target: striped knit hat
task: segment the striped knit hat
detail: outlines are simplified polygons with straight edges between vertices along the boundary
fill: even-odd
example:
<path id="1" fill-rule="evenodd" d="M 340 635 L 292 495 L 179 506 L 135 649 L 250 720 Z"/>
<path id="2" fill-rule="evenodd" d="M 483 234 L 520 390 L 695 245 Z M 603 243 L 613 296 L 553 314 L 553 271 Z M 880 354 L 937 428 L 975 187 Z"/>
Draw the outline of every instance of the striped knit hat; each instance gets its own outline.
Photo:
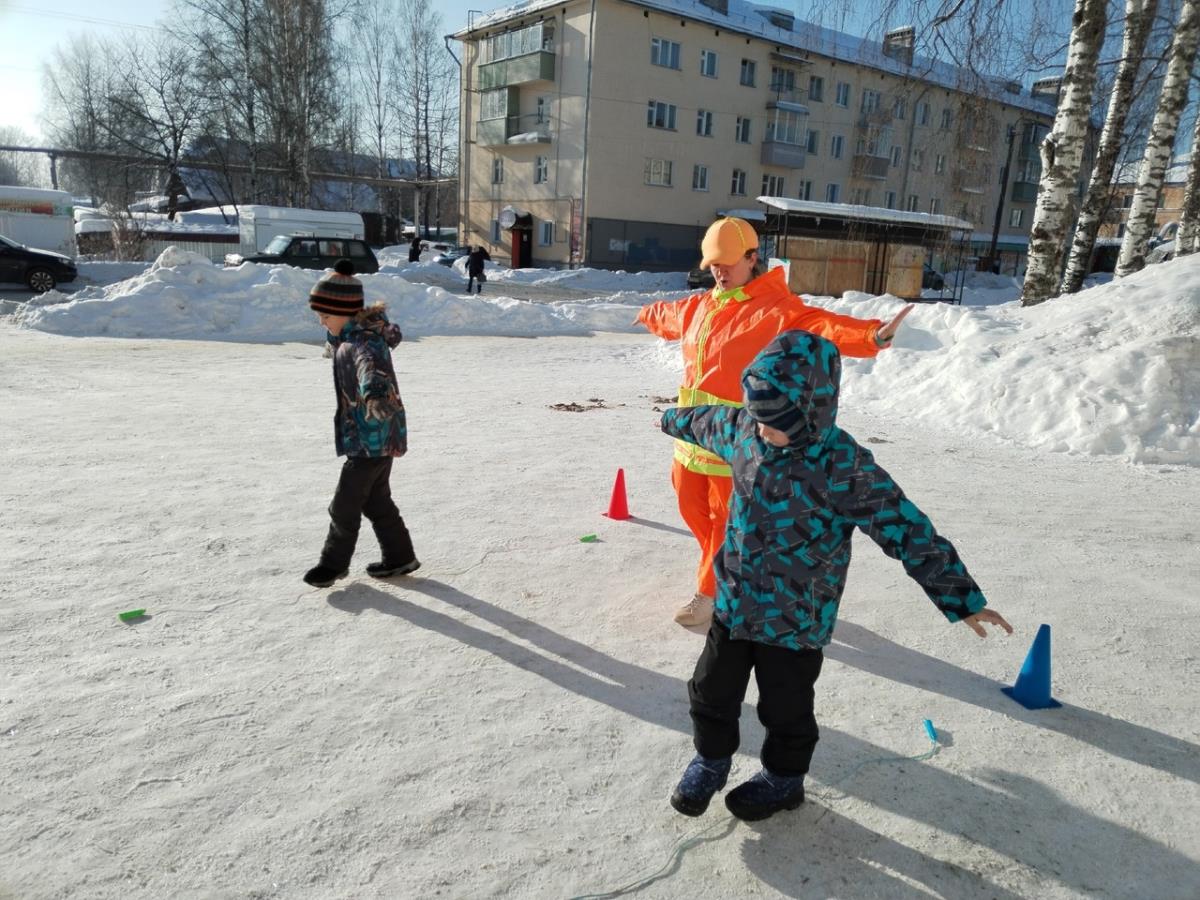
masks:
<path id="1" fill-rule="evenodd" d="M 364 295 L 362 283 L 353 276 L 354 269 L 352 261 L 340 258 L 335 265 L 333 273 L 327 274 L 317 281 L 309 296 L 309 305 L 315 311 L 334 315 L 353 316 L 364 308 Z"/>

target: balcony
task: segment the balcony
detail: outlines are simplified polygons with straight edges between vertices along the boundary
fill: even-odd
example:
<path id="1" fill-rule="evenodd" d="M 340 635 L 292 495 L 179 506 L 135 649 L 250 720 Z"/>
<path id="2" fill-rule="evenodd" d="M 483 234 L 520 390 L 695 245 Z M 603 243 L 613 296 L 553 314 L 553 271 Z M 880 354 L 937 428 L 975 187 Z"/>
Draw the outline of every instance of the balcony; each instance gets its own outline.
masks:
<path id="1" fill-rule="evenodd" d="M 985 180 L 979 171 L 972 171 L 956 170 L 952 178 L 952 190 L 959 193 L 976 194 L 985 194 Z"/>
<path id="2" fill-rule="evenodd" d="M 865 154 L 855 154 L 852 160 L 852 173 L 853 177 L 877 180 L 886 180 L 890 163 L 889 157 L 872 156 Z"/>
<path id="3" fill-rule="evenodd" d="M 553 142 L 548 124 L 536 121 L 536 116 L 518 116 L 514 115 L 483 120 L 476 122 L 476 141 L 479 145 L 492 147 L 528 144 L 547 144 Z"/>
<path id="4" fill-rule="evenodd" d="M 802 144 L 795 144 L 781 141 L 763 140 L 760 159 L 761 165 L 776 166 L 799 169 L 804 167 L 806 156 L 806 146 Z"/>
<path id="5" fill-rule="evenodd" d="M 780 108 L 791 109 L 798 111 L 808 112 L 806 104 L 808 99 L 807 92 L 790 87 L 770 85 L 767 105 L 768 109 Z"/>
<path id="6" fill-rule="evenodd" d="M 1038 189 L 1038 183 L 1034 182 L 1015 181 L 1012 185 L 1011 196 L 1011 201 L 1015 203 L 1029 203 L 1036 202 Z"/>
<path id="7" fill-rule="evenodd" d="M 856 124 L 859 129 L 884 128 L 890 128 L 894 120 L 893 112 L 888 108 L 878 107 L 873 110 L 862 112 L 858 116 Z"/>
<path id="8" fill-rule="evenodd" d="M 488 90 L 541 81 L 555 81 L 555 52 L 547 50 L 537 50 L 532 52 L 479 66 L 479 90 Z"/>

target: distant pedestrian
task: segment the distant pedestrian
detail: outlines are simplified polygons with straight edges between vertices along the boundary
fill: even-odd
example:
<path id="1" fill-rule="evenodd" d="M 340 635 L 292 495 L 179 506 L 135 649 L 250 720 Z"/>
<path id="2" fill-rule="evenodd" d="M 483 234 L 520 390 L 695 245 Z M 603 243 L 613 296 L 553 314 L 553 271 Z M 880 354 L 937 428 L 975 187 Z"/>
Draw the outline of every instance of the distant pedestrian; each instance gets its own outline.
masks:
<path id="1" fill-rule="evenodd" d="M 491 260 L 490 253 L 481 245 L 477 245 L 468 255 L 466 265 L 468 276 L 467 294 L 471 293 L 473 284 L 476 289 L 476 293 L 481 293 L 483 282 L 487 280 L 484 271 L 484 263 Z"/>
<path id="2" fill-rule="evenodd" d="M 410 245 L 409 254 L 409 263 L 420 262 L 421 248 L 421 238 L 415 232 Z"/>
<path id="3" fill-rule="evenodd" d="M 382 551 L 382 561 L 367 565 L 367 574 L 380 578 L 409 574 L 419 568 L 409 532 L 391 496 L 389 481 L 393 458 L 405 455 L 407 447 L 406 416 L 390 354 L 403 338 L 399 327 L 389 322 L 382 303 L 364 309 L 363 285 L 353 274 L 353 263 L 339 259 L 334 272 L 321 278 L 310 292 L 309 304 L 329 334 L 337 408 L 335 416 L 335 443 L 337 455 L 346 457 L 330 510 L 331 522 L 318 564 L 304 575 L 304 581 L 316 587 L 327 587 L 347 574 L 364 514 L 371 522 Z"/>

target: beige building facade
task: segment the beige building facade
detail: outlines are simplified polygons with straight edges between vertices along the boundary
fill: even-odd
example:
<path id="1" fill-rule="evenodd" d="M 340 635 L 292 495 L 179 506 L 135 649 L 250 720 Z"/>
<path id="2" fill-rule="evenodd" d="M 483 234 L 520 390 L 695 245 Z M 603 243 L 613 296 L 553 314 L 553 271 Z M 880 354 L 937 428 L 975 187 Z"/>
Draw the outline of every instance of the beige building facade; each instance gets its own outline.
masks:
<path id="1" fill-rule="evenodd" d="M 973 224 L 972 253 L 986 257 L 1000 206 L 999 247 L 1006 270 L 1022 266 L 1040 174 L 1037 145 L 1054 120 L 1054 86 L 1034 95 L 1015 84 L 999 82 L 966 90 L 961 72 L 912 56 L 912 29 L 893 31 L 882 45 L 795 20 L 789 13 L 730 0 L 572 0 L 527 4 L 516 14 L 489 14 L 454 36 L 462 43 L 460 211 L 462 238 L 518 265 L 686 270 L 696 264 L 699 238 L 715 217 L 731 210 L 761 216 L 760 195 L 951 215 Z"/>

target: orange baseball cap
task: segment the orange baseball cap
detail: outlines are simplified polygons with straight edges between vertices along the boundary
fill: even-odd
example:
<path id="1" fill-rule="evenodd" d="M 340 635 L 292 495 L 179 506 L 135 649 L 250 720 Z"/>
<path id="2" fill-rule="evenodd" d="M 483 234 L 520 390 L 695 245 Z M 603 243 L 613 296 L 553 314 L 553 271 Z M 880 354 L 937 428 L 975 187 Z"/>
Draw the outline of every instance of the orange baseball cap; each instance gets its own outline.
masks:
<path id="1" fill-rule="evenodd" d="M 725 217 L 711 224 L 702 241 L 701 247 L 702 253 L 701 268 L 707 268 L 714 263 L 725 265 L 733 265 L 749 251 L 758 249 L 758 236 L 752 226 L 743 219 L 732 217 Z"/>

